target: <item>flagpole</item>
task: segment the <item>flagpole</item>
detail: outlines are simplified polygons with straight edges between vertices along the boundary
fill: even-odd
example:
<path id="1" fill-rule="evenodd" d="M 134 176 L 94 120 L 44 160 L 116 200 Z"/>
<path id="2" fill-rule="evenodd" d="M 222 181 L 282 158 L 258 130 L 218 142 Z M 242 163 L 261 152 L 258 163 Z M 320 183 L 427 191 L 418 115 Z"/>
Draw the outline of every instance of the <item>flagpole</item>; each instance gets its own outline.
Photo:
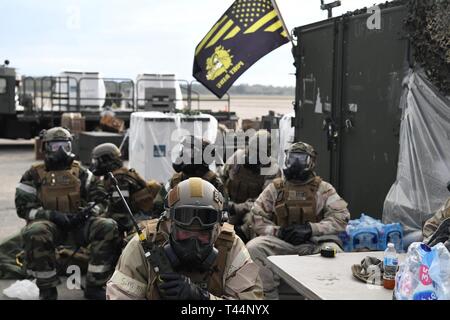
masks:
<path id="1" fill-rule="evenodd" d="M 293 40 L 291 36 L 290 32 L 287 27 L 282 16 L 278 6 L 276 2 L 276 0 L 271 0 L 272 4 L 280 19 L 282 23 L 283 27 L 287 34 L 288 39 L 293 43 Z"/>

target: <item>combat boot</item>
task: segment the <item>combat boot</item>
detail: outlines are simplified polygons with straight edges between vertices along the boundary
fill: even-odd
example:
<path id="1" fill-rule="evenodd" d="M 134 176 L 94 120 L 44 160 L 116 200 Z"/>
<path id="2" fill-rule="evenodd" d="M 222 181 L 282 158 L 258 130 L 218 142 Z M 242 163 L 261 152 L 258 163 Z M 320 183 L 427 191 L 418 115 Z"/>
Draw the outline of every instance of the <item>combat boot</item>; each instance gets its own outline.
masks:
<path id="1" fill-rule="evenodd" d="M 102 286 L 86 286 L 84 293 L 85 298 L 89 300 L 106 300 L 106 291 L 104 287 Z"/>
<path id="2" fill-rule="evenodd" d="M 58 296 L 57 288 L 56 287 L 53 287 L 49 288 L 41 288 L 39 291 L 39 300 L 57 300 Z"/>

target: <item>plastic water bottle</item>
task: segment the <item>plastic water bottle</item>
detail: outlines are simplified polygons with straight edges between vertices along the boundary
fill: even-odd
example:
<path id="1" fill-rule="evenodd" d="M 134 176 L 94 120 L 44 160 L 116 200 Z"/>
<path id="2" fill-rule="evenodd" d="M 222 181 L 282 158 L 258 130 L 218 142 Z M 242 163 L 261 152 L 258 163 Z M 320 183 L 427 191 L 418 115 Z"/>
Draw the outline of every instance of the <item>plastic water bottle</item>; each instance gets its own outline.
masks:
<path id="1" fill-rule="evenodd" d="M 395 279 L 398 268 L 398 258 L 394 243 L 389 243 L 387 248 L 384 253 L 384 267 L 383 282 L 384 288 L 392 290 L 395 288 Z"/>

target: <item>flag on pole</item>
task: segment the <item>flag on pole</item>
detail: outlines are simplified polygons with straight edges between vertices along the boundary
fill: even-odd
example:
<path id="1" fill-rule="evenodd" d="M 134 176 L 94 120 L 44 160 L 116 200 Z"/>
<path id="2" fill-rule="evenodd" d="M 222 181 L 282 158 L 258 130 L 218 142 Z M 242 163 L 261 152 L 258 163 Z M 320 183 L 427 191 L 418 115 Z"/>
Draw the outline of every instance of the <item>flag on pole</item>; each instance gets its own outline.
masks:
<path id="1" fill-rule="evenodd" d="M 290 37 L 274 0 L 236 0 L 196 47 L 194 61 L 193 76 L 219 98 L 223 96 L 237 79 L 257 61 L 270 52 L 290 41 Z"/>

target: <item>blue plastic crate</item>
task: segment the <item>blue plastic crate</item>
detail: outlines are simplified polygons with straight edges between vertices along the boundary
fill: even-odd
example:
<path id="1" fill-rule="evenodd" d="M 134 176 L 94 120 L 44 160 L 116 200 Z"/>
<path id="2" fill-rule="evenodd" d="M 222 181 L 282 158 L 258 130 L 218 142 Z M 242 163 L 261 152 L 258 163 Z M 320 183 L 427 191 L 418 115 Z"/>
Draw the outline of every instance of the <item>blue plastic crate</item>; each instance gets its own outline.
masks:
<path id="1" fill-rule="evenodd" d="M 403 252 L 403 229 L 400 223 L 385 225 L 379 220 L 373 219 L 368 215 L 362 214 L 360 219 L 350 221 L 346 232 L 339 234 L 339 236 L 343 243 L 344 247 L 344 251 L 349 252 L 357 251 L 363 249 L 367 249 L 373 251 L 384 251 L 387 247 L 387 243 L 394 243 L 397 252 Z"/>
<path id="2" fill-rule="evenodd" d="M 343 237 L 344 249 L 347 252 L 351 252 L 360 250 L 365 249 L 372 251 L 378 251 L 379 236 L 378 232 L 376 228 L 359 228 L 352 231 L 345 237 Z"/>
<path id="3" fill-rule="evenodd" d="M 397 252 L 403 252 L 403 229 L 400 223 L 393 224 L 385 225 L 380 232 L 379 242 L 378 246 L 378 250 L 383 251 L 387 248 L 388 243 L 393 243 L 395 246 Z"/>

